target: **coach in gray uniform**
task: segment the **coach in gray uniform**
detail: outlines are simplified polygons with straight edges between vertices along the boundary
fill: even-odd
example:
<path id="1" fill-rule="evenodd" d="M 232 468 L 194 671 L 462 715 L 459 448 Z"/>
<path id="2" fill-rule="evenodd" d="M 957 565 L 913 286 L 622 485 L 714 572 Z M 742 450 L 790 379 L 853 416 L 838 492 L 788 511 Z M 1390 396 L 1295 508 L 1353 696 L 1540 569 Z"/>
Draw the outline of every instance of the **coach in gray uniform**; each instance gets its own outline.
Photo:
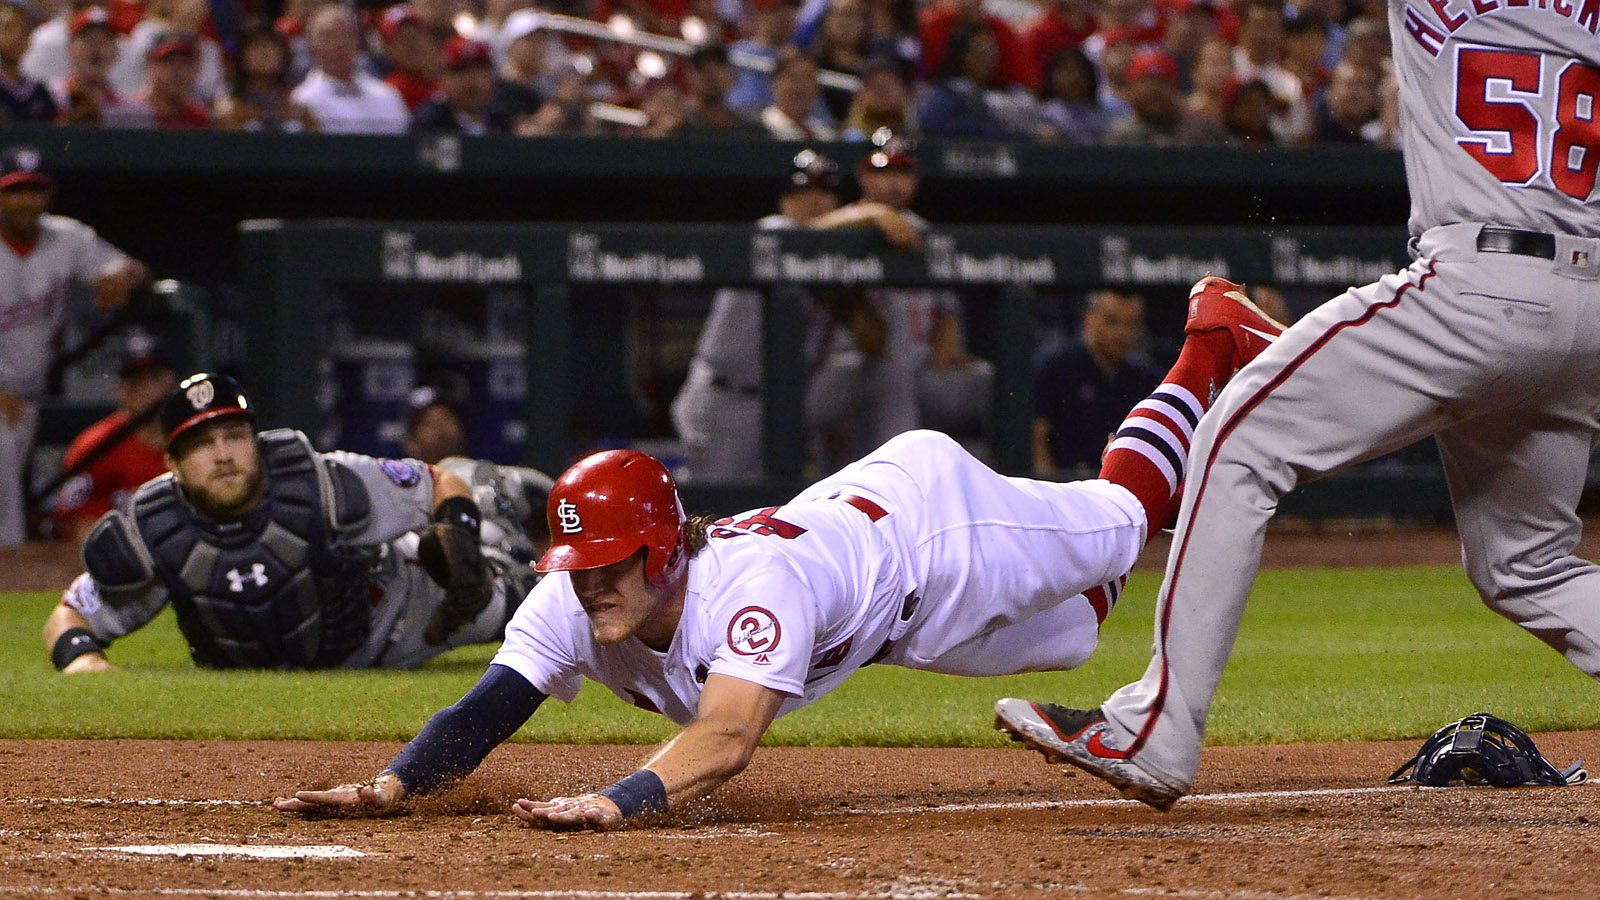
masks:
<path id="1" fill-rule="evenodd" d="M 1560 652 L 1585 673 L 1600 678 L 1600 566 L 1574 555 L 1582 527 L 1575 511 L 1600 432 L 1600 202 L 1595 189 L 1600 143 L 1594 124 L 1600 97 L 1600 18 L 1595 3 L 1532 4 L 1389 0 L 1389 18 L 1402 112 L 1401 132 L 1412 205 L 1410 225 L 1415 262 L 1405 270 L 1335 298 L 1301 320 L 1230 382 L 1195 434 L 1190 472 L 1156 613 L 1154 656 L 1142 680 L 1122 688 L 1096 711 L 1002 699 L 996 723 L 1057 761 L 1070 762 L 1110 782 L 1127 795 L 1164 810 L 1189 790 L 1196 772 L 1208 709 L 1233 644 L 1259 563 L 1266 525 L 1280 498 L 1301 483 L 1435 435 L 1445 466 L 1469 577 L 1485 604 Z"/>
<path id="2" fill-rule="evenodd" d="M 54 345 L 73 282 L 92 284 L 96 306 L 102 310 L 120 308 L 149 277 L 145 266 L 114 248 L 81 221 L 46 213 L 53 195 L 53 182 L 41 167 L 40 153 L 33 148 L 18 146 L 0 152 L 0 288 L 0 547 L 19 545 L 25 538 L 23 467 L 31 450 L 38 414 L 37 399 L 44 393 Z"/>
<path id="3" fill-rule="evenodd" d="M 82 551 L 87 571 L 74 582 L 48 620 L 42 636 L 56 666 L 67 673 L 112 669 L 102 651 L 110 642 L 146 624 L 170 603 L 197 665 L 222 668 L 413 667 L 454 646 L 500 640 L 505 622 L 532 582 L 528 548 L 510 550 L 497 540 L 491 567 L 479 542 L 484 523 L 471 487 L 449 471 L 411 459 L 378 459 L 348 452 L 315 453 L 303 433 L 287 429 L 255 431 L 253 410 L 238 384 L 225 376 L 199 374 L 184 380 L 162 405 L 169 474 L 148 482 L 134 496 L 131 513 L 109 512 L 93 527 Z"/>

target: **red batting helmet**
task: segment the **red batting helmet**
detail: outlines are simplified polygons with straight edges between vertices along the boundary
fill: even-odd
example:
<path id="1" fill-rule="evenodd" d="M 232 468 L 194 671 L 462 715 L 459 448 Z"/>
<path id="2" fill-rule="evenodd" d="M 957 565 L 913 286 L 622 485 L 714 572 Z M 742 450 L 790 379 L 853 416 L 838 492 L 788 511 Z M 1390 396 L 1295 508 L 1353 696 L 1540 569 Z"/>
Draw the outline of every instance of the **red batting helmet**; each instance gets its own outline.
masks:
<path id="1" fill-rule="evenodd" d="M 672 476 L 660 462 L 648 455 L 634 450 L 613 450 L 591 455 L 565 471 L 550 490 L 547 512 L 552 545 L 535 567 L 539 573 L 594 568 L 620 562 L 645 547 L 645 576 L 651 583 L 659 584 L 682 562 L 685 515 Z"/>

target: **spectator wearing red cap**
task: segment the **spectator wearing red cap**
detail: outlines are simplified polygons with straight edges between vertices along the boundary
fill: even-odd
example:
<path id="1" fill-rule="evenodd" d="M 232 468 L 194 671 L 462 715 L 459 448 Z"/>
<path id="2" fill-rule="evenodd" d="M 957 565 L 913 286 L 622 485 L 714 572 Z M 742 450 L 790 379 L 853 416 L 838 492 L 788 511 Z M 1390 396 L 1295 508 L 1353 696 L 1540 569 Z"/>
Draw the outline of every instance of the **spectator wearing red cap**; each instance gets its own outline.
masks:
<path id="1" fill-rule="evenodd" d="M 63 472 L 78 470 L 56 493 L 55 516 L 58 536 L 80 544 L 99 517 L 112 509 L 127 509 L 134 491 L 147 481 L 165 473 L 164 439 L 157 407 L 177 383 L 176 375 L 162 348 L 146 335 L 135 335 L 127 341 L 115 381 L 116 410 L 87 428 L 70 443 L 62 459 Z"/>
<path id="2" fill-rule="evenodd" d="M 1226 133 L 1215 123 L 1192 115 L 1185 109 L 1179 87 L 1177 63 L 1163 51 L 1150 49 L 1139 52 L 1130 63 L 1126 75 L 1130 111 L 1111 124 L 1105 138 L 1105 144 L 1120 146 L 1167 146 L 1220 144 L 1226 142 Z"/>
<path id="3" fill-rule="evenodd" d="M 921 49 L 921 70 L 924 77 L 935 78 L 942 70 L 952 36 L 963 26 L 983 26 L 993 38 L 998 55 L 998 77 L 1001 83 L 1018 85 L 1032 91 L 1037 90 L 1040 80 L 1040 70 L 1037 62 L 1024 46 L 1021 40 L 1004 20 L 983 11 L 981 0 L 940 0 L 925 10 L 920 15 Z"/>
<path id="4" fill-rule="evenodd" d="M 112 86 L 123 96 L 135 96 L 146 86 L 146 67 L 157 44 L 174 34 L 189 35 L 195 67 L 193 95 L 195 99 L 207 105 L 228 92 L 227 73 L 220 45 L 208 35 L 211 31 L 208 0 L 152 0 L 143 19 L 133 27 L 110 74 Z"/>
<path id="5" fill-rule="evenodd" d="M 796 47 L 788 46 L 778 53 L 772 80 L 773 103 L 761 112 L 760 121 L 771 137 L 781 140 L 832 140 L 837 136 L 832 124 L 819 111 L 820 86 L 817 79 L 818 65 Z"/>
<path id="6" fill-rule="evenodd" d="M 377 30 L 382 39 L 385 58 L 391 68 L 383 80 L 397 89 L 413 115 L 422 103 L 432 97 L 439 89 L 445 43 L 429 28 L 422 17 L 410 3 L 401 3 L 386 9 L 378 21 Z"/>
<path id="7" fill-rule="evenodd" d="M 67 49 L 70 67 L 67 74 L 49 85 L 58 108 L 57 124 L 106 127 L 151 128 L 154 124 L 149 108 L 135 97 L 124 97 L 111 86 L 109 72 L 117 56 L 119 41 L 107 8 L 92 5 L 80 11 L 73 17 Z"/>
<path id="8" fill-rule="evenodd" d="M 34 28 L 28 37 L 28 45 L 20 61 L 20 69 L 25 75 L 48 85 L 66 77 L 69 69 L 67 50 L 71 27 L 77 15 L 84 9 L 97 4 L 101 0 L 70 0 L 58 14 Z"/>
<path id="9" fill-rule="evenodd" d="M 27 48 L 31 23 L 28 11 L 18 3 L 7 0 L 0 2 L 0 122 L 50 122 L 57 113 L 55 101 L 43 83 L 24 74 L 20 67 L 20 61 Z"/>
<path id="10" fill-rule="evenodd" d="M 455 36 L 446 43 L 444 51 L 444 72 L 439 93 L 416 108 L 411 125 L 411 131 L 452 132 L 474 135 L 510 133 L 513 123 L 503 112 L 492 105 L 496 80 L 489 45 L 485 42 Z"/>
<path id="11" fill-rule="evenodd" d="M 354 15 L 342 5 L 332 4 L 319 8 L 308 21 L 308 44 L 316 65 L 312 72 L 291 94 L 291 100 L 305 107 L 323 131 L 335 133 L 403 133 L 409 125 L 410 114 L 400 93 L 392 86 L 360 70 L 357 64 L 360 49 L 358 28 Z"/>
<path id="12" fill-rule="evenodd" d="M 211 127 L 212 121 L 208 107 L 194 100 L 198 50 L 193 36 L 184 34 L 173 34 L 159 38 L 147 53 L 146 86 L 139 96 L 141 101 L 148 106 L 156 127 L 162 129 L 202 129 Z"/>
<path id="13" fill-rule="evenodd" d="M 935 83 L 927 89 L 917 107 L 917 120 L 924 134 L 932 137 L 1001 140 L 1022 140 L 1040 136 L 1042 123 L 1034 96 L 1026 90 L 1002 78 L 1000 49 L 990 29 L 982 23 L 968 23 L 958 27 L 950 37 Z"/>
<path id="14" fill-rule="evenodd" d="M 1280 110 L 1273 118 L 1273 129 L 1280 143 L 1292 144 L 1302 142 L 1310 134 L 1312 125 L 1309 102 L 1302 81 L 1283 65 L 1286 43 L 1284 10 L 1282 0 L 1248 0 L 1243 8 L 1237 46 L 1234 51 L 1234 73 L 1243 81 L 1255 80 L 1263 82 L 1277 100 Z"/>
<path id="15" fill-rule="evenodd" d="M 294 131 L 315 130 L 317 124 L 306 109 L 290 100 L 290 77 L 292 54 L 288 39 L 267 24 L 251 26 L 243 35 L 234 62 L 233 89 L 229 95 L 218 100 L 212 110 L 219 129 L 255 131 Z"/>

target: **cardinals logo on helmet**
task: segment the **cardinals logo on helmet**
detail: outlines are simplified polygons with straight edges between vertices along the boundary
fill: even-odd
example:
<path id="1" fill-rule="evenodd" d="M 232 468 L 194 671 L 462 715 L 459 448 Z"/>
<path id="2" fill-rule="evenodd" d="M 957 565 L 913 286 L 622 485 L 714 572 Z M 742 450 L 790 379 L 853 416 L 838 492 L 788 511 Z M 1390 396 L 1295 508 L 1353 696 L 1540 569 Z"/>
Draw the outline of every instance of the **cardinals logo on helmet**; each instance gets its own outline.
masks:
<path id="1" fill-rule="evenodd" d="M 556 510 L 561 530 L 565 534 L 574 534 L 583 532 L 583 528 L 576 505 L 569 500 L 564 499 L 559 502 Z"/>

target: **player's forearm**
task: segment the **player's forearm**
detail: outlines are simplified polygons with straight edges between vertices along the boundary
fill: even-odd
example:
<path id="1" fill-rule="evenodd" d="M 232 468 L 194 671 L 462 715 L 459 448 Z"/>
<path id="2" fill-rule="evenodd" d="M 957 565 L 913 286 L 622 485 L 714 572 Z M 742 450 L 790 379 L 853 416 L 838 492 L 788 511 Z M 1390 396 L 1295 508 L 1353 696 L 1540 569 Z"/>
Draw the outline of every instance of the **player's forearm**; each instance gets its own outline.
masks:
<path id="1" fill-rule="evenodd" d="M 55 642 L 68 630 L 72 628 L 79 628 L 88 630 L 88 623 L 76 610 L 64 603 L 58 603 L 51 613 L 44 625 L 42 636 L 47 651 L 54 647 Z"/>
<path id="2" fill-rule="evenodd" d="M 434 488 L 433 507 L 436 511 L 441 504 L 447 500 L 457 497 L 472 499 L 472 493 L 470 487 L 460 478 L 448 470 L 430 464 L 428 468 L 433 480 Z"/>
<path id="3" fill-rule="evenodd" d="M 479 682 L 458 702 L 435 714 L 416 737 L 402 750 L 385 770 L 383 775 L 395 777 L 406 795 L 425 794 L 457 781 L 477 768 L 493 749 L 517 731 L 546 697 L 511 667 L 492 664 Z"/>
<path id="4" fill-rule="evenodd" d="M 109 662 L 98 647 L 86 650 L 92 637 L 84 637 L 91 634 L 87 621 L 74 609 L 64 603 L 59 603 L 47 619 L 42 631 L 44 645 L 54 664 L 68 674 L 79 671 L 103 670 L 109 667 Z M 62 661 L 68 656 L 72 657 L 63 666 Z M 82 643 L 73 644 L 75 640 Z"/>
<path id="5" fill-rule="evenodd" d="M 709 793 L 744 770 L 750 761 L 761 737 L 761 732 L 748 723 L 697 720 L 689 725 L 657 753 L 645 766 L 660 777 L 667 794 L 669 809 Z"/>

